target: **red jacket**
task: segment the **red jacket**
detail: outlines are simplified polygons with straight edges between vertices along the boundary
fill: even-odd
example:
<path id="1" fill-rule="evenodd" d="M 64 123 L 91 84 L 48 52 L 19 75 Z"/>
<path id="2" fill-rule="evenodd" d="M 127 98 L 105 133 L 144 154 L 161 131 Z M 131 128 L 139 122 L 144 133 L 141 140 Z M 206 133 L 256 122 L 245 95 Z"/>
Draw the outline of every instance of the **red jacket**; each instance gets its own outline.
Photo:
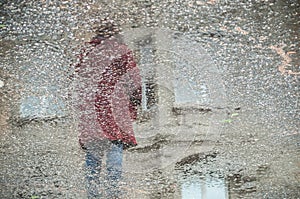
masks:
<path id="1" fill-rule="evenodd" d="M 137 145 L 133 130 L 132 123 L 137 115 L 137 106 L 141 100 L 141 79 L 138 68 L 133 58 L 132 52 L 128 49 L 126 45 L 122 44 L 115 39 L 108 39 L 104 40 L 94 40 L 90 42 L 80 57 L 80 62 L 76 67 L 77 78 L 75 90 L 75 98 L 78 115 L 79 141 L 82 146 L 89 141 L 106 138 L 112 141 L 121 141 L 127 145 Z"/>

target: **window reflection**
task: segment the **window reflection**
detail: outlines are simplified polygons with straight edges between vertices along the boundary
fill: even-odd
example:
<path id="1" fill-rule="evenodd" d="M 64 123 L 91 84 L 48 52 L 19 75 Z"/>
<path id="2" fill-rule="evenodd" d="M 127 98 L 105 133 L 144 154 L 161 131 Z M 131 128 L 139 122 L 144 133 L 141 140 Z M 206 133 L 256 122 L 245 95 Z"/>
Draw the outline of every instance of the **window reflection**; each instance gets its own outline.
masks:
<path id="1" fill-rule="evenodd" d="M 142 76 L 142 101 L 141 108 L 144 113 L 146 113 L 152 109 L 157 103 L 157 84 L 155 81 L 156 75 L 155 56 L 156 51 L 154 46 L 152 37 L 150 36 L 146 36 L 137 42 L 137 48 L 136 53 L 138 54 L 139 60 L 139 64 L 138 64 L 141 70 Z"/>

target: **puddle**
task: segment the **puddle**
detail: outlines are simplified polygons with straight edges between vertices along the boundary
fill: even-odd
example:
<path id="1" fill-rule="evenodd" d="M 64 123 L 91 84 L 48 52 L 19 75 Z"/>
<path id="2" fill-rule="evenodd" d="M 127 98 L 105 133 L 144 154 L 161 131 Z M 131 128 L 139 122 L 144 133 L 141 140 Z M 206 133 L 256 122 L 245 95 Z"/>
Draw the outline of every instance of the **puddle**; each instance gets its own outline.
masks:
<path id="1" fill-rule="evenodd" d="M 181 198 L 184 199 L 211 199 L 215 198 L 220 199 L 227 199 L 228 197 L 228 190 L 225 181 L 225 179 L 221 178 L 206 177 L 204 178 L 196 178 L 187 180 L 182 183 L 181 188 Z"/>
<path id="2" fill-rule="evenodd" d="M 299 162 L 296 158 L 299 152 L 298 131 L 298 77 L 293 74 L 298 72 L 299 23 L 297 19 L 299 7 L 298 1 L 212 1 L 126 1 L 71 1 L 32 1 L 16 1 L 0 0 L 0 19 L 0 117 L 1 137 L 0 152 L 3 159 L 0 171 L 2 176 L 0 198 L 84 198 L 84 173 L 81 169 L 85 160 L 77 138 L 76 118 L 78 114 L 73 108 L 73 72 L 80 50 L 92 35 L 92 31 L 105 16 L 121 25 L 125 43 L 132 51 L 142 76 L 142 101 L 134 131 L 140 145 L 124 152 L 123 170 L 128 176 L 128 198 L 298 198 L 300 194 L 299 183 Z M 188 174 L 177 184 L 173 183 L 177 177 L 168 173 L 156 174 L 156 170 L 172 172 L 174 165 L 188 167 Z M 203 176 L 212 172 L 220 172 L 224 179 Z M 43 122 L 36 125 L 22 125 L 36 120 Z M 210 151 L 220 151 L 216 159 Z M 289 76 L 282 76 L 280 72 L 286 73 L 291 71 Z M 57 117 L 62 122 L 54 126 Z M 15 119 L 20 119 L 15 125 Z"/>

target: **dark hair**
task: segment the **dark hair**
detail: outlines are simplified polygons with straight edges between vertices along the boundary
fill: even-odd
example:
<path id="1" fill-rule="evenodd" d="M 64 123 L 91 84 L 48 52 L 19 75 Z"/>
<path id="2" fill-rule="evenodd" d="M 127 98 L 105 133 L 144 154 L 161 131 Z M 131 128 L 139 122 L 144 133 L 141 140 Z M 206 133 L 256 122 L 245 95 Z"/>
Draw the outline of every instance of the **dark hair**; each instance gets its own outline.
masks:
<path id="1" fill-rule="evenodd" d="M 96 26 L 95 30 L 95 34 L 96 34 L 95 38 L 100 38 L 98 37 L 104 38 L 108 38 L 113 36 L 119 34 L 120 30 L 116 24 L 111 20 L 106 18 L 106 19 L 101 20 L 100 25 Z"/>

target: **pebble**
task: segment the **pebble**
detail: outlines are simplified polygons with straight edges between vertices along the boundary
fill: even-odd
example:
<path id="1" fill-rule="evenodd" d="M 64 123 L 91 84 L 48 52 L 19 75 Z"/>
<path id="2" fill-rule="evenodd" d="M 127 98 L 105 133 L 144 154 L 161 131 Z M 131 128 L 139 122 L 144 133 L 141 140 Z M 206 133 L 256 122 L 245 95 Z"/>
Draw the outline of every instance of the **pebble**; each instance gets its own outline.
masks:
<path id="1" fill-rule="evenodd" d="M 0 88 L 4 87 L 4 83 L 1 79 L 0 82 Z"/>

